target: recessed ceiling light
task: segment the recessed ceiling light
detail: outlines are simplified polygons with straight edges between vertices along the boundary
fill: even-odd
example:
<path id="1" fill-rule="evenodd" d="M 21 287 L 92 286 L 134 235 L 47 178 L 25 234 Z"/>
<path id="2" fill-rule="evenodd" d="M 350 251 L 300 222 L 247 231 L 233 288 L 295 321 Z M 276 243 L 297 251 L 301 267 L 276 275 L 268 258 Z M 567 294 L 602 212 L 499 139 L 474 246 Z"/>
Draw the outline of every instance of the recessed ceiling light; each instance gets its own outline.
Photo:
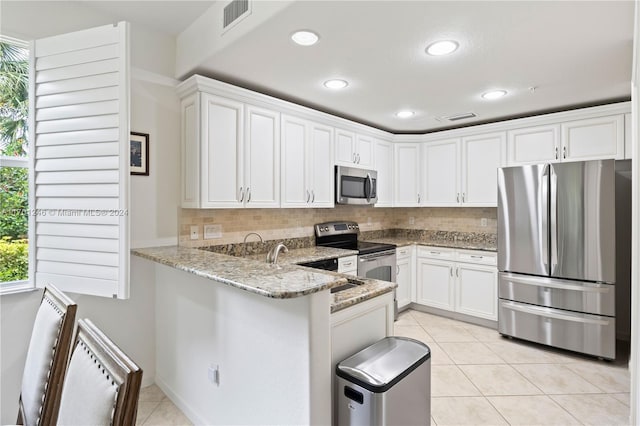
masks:
<path id="1" fill-rule="evenodd" d="M 409 118 L 415 115 L 415 113 L 414 111 L 406 110 L 400 110 L 402 111 L 398 111 L 395 115 L 399 118 Z"/>
<path id="2" fill-rule="evenodd" d="M 315 44 L 319 40 L 319 36 L 315 33 L 311 31 L 305 30 L 295 31 L 291 36 L 291 39 L 296 43 L 303 46 L 310 46 Z"/>
<path id="3" fill-rule="evenodd" d="M 502 90 L 496 90 L 492 91 L 486 92 L 481 95 L 482 98 L 488 100 L 493 100 L 498 99 L 506 95 L 508 91 Z"/>
<path id="4" fill-rule="evenodd" d="M 426 48 L 426 52 L 431 55 L 436 56 L 446 55 L 451 53 L 455 51 L 459 46 L 458 42 L 451 40 L 441 40 L 431 44 Z"/>
<path id="5" fill-rule="evenodd" d="M 331 89 L 342 89 L 347 87 L 348 86 L 348 82 L 344 80 L 338 79 L 331 79 L 333 80 L 328 80 L 324 82 L 324 86 Z"/>

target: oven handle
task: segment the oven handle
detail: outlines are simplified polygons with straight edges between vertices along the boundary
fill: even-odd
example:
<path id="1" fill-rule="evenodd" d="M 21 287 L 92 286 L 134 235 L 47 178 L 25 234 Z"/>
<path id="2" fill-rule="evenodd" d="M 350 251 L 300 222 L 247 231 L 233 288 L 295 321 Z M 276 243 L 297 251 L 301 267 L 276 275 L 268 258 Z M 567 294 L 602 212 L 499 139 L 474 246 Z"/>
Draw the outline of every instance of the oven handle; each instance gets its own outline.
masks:
<path id="1" fill-rule="evenodd" d="M 381 258 L 395 256 L 395 251 L 384 251 L 386 252 L 375 253 L 363 255 L 358 256 L 359 261 L 362 262 L 366 262 L 378 260 Z"/>

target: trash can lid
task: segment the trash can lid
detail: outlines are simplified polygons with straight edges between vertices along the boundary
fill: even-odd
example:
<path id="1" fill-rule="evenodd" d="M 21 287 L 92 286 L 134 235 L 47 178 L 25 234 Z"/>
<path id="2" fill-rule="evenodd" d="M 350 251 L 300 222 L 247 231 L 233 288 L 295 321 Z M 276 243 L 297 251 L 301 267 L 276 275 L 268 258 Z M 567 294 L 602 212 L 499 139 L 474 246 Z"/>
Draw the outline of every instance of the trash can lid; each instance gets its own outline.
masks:
<path id="1" fill-rule="evenodd" d="M 385 392 L 423 363 L 430 358 L 430 348 L 425 344 L 413 339 L 402 337 L 386 337 L 337 364 L 336 369 L 337 375 L 358 385 L 372 392 L 379 393 Z"/>

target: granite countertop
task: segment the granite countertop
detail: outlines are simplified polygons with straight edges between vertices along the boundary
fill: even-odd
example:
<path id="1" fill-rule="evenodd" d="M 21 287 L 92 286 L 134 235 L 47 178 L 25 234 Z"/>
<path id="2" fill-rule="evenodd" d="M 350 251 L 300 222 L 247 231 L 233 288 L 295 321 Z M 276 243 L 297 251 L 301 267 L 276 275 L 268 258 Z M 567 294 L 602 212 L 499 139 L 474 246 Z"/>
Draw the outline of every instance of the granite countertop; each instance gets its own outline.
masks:
<path id="1" fill-rule="evenodd" d="M 314 269 L 284 264 L 276 266 L 254 260 L 230 256 L 197 249 L 175 246 L 144 248 L 132 250 L 132 254 L 150 260 L 212 280 L 267 297 L 282 299 L 299 297 L 342 285 L 347 283 L 345 276 L 328 274 Z"/>
<path id="2" fill-rule="evenodd" d="M 401 247 L 415 244 L 420 245 L 449 248 L 470 250 L 497 251 L 496 244 L 491 242 L 482 242 L 458 240 L 444 240 L 440 239 L 418 238 L 392 237 L 390 238 L 381 238 L 367 239 L 367 241 L 394 244 L 399 247 Z"/>
<path id="3" fill-rule="evenodd" d="M 291 249 L 287 252 L 281 252 L 278 257 L 278 264 L 284 264 L 288 265 L 311 262 L 333 258 L 338 258 L 358 254 L 358 250 L 351 250 L 317 246 L 295 249 Z M 266 253 L 247 256 L 244 258 L 263 262 L 266 262 Z"/>
<path id="4" fill-rule="evenodd" d="M 132 254 L 150 260 L 212 280 L 267 297 L 280 299 L 299 297 L 346 284 L 350 281 L 359 284 L 352 288 L 331 294 L 331 314 L 364 301 L 392 291 L 398 285 L 391 282 L 349 276 L 335 272 L 319 270 L 295 265 L 299 263 L 357 254 L 358 251 L 317 247 L 291 250 L 287 253 L 280 253 L 278 266 L 267 264 L 264 260 L 264 255 L 254 255 L 244 258 L 215 253 L 204 250 L 176 246 L 133 249 Z"/>

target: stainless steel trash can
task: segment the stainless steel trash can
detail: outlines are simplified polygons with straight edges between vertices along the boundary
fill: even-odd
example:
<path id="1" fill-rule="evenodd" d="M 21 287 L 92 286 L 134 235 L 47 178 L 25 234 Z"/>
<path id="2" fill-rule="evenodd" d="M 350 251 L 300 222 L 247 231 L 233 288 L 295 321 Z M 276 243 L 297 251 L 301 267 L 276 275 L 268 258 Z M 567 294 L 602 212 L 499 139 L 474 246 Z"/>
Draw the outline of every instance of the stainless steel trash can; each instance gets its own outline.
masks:
<path id="1" fill-rule="evenodd" d="M 430 349 L 424 343 L 404 337 L 387 337 L 366 348 L 336 365 L 337 389 L 338 425 L 430 425 L 430 378 Z"/>

